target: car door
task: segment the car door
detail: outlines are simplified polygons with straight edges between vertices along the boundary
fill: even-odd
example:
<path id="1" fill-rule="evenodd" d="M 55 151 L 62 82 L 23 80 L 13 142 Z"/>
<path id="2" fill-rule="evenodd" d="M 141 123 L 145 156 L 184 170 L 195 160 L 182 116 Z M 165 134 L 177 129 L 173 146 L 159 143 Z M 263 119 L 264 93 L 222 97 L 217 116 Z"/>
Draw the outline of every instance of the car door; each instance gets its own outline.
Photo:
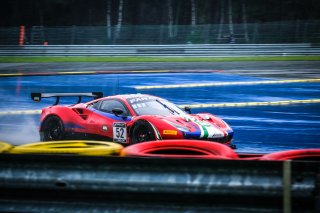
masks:
<path id="1" fill-rule="evenodd" d="M 113 99 L 106 99 L 108 100 L 103 100 L 98 103 L 93 104 L 92 106 L 94 113 L 90 117 L 88 122 L 91 124 L 94 129 L 98 134 L 107 138 L 112 141 L 120 143 L 127 143 L 127 124 L 131 119 L 131 115 L 129 111 L 126 107 L 121 100 Z M 114 114 L 113 109 L 120 109 L 123 113 L 119 115 Z"/>

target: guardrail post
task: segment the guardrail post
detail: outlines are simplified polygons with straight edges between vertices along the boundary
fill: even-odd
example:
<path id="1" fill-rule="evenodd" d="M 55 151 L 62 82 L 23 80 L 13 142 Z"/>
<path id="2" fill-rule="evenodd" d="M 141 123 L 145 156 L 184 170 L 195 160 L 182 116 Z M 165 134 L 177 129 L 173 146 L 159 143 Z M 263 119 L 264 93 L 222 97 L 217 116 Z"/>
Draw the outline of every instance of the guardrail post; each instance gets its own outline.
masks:
<path id="1" fill-rule="evenodd" d="M 289 160 L 283 162 L 283 212 L 286 213 L 291 213 L 291 161 Z"/>

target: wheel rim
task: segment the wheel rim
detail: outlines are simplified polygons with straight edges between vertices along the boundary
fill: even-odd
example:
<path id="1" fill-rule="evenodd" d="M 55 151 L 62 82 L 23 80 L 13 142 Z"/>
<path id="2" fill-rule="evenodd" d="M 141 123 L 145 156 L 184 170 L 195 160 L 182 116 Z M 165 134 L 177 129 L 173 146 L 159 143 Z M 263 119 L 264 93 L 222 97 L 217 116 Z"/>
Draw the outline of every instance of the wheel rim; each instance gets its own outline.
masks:
<path id="1" fill-rule="evenodd" d="M 58 120 L 54 120 L 52 121 L 48 124 L 48 125 L 46 129 L 47 130 L 46 132 L 49 139 L 54 140 L 60 139 L 62 132 L 62 127 L 59 121 Z"/>
<path id="2" fill-rule="evenodd" d="M 153 140 L 152 133 L 147 126 L 142 126 L 139 128 L 138 129 L 136 133 L 136 138 L 137 142 L 143 142 Z"/>

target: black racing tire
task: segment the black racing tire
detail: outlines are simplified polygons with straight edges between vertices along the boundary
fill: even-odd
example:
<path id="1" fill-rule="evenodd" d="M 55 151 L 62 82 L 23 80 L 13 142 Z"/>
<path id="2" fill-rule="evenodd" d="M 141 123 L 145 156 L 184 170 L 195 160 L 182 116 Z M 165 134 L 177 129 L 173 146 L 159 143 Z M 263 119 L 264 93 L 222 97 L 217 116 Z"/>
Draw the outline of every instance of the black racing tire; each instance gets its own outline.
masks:
<path id="1" fill-rule="evenodd" d="M 132 131 L 131 140 L 131 144 L 141 143 L 142 142 L 152 141 L 156 140 L 155 134 L 153 129 L 150 123 L 144 120 L 138 120 L 134 125 Z"/>
<path id="2" fill-rule="evenodd" d="M 62 121 L 59 117 L 55 116 L 49 116 L 43 123 L 40 132 L 40 141 L 56 141 L 63 140 L 65 137 L 65 130 L 64 125 Z"/>

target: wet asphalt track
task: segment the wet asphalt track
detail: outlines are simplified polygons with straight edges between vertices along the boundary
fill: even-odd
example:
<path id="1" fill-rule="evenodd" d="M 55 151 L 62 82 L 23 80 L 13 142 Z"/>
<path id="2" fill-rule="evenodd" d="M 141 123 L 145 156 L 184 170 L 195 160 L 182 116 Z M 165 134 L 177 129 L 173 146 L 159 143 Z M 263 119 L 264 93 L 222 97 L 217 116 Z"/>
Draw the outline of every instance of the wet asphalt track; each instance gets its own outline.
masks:
<path id="1" fill-rule="evenodd" d="M 106 74 L 84 75 L 31 76 L 0 77 L 1 88 L 0 103 L 0 111 L 39 109 L 50 104 L 47 100 L 42 103 L 33 103 L 29 97 L 30 92 L 77 92 L 102 91 L 107 95 L 126 93 L 147 93 L 157 95 L 179 104 L 220 103 L 251 102 L 267 102 L 289 100 L 320 99 L 320 82 L 315 82 L 272 84 L 232 85 L 209 87 L 199 87 L 168 89 L 164 88 L 150 89 L 137 89 L 136 86 L 147 86 L 169 84 L 208 83 L 217 82 L 253 82 L 267 80 L 314 78 L 320 78 L 320 62 L 234 62 L 224 63 L 217 62 L 213 63 L 57 63 L 38 63 L 0 64 L 0 73 L 47 73 L 85 71 L 118 71 L 138 70 L 142 71 L 160 70 L 164 72 L 158 73 Z M 320 148 L 320 103 L 310 103 L 308 104 L 274 105 L 256 106 L 194 108 L 193 113 L 206 111 L 217 115 L 225 119 L 235 130 L 235 137 L 234 142 L 238 145 L 238 152 L 248 152 L 265 153 L 273 151 L 302 148 Z M 0 115 L 0 140 L 16 144 L 38 141 L 38 135 L 37 130 L 39 115 Z M 168 72 L 168 70 L 178 72 L 176 73 Z"/>

